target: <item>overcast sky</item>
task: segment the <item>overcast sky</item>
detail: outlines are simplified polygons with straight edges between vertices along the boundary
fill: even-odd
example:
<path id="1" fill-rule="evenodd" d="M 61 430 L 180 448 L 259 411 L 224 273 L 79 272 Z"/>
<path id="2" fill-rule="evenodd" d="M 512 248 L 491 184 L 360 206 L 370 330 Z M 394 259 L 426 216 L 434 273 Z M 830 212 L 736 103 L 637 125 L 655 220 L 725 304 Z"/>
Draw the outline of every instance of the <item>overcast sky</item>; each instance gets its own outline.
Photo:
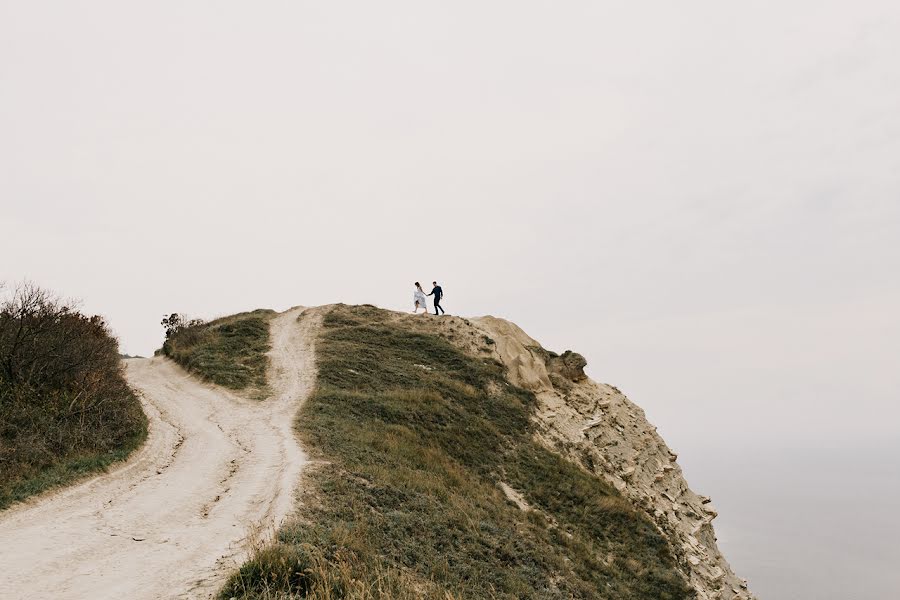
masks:
<path id="1" fill-rule="evenodd" d="M 412 281 L 441 281 L 451 313 L 509 317 L 550 348 L 582 351 L 594 378 L 620 386 L 656 422 L 701 491 L 741 496 L 740 482 L 715 478 L 705 456 L 720 450 L 771 453 L 852 447 L 862 440 L 900 441 L 900 5 L 896 1 L 510 2 L 56 2 L 0 0 L 0 280 L 29 278 L 106 315 L 128 353 L 150 354 L 161 343 L 161 315 L 176 311 L 207 318 L 248 309 L 343 301 L 411 310 Z"/>

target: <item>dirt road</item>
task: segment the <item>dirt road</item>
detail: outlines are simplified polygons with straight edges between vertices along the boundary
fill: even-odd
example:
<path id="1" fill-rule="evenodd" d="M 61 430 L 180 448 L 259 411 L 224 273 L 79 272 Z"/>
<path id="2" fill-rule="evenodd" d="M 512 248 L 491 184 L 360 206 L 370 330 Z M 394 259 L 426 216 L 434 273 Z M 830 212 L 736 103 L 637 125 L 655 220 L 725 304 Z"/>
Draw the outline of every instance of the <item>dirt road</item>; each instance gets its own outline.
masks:
<path id="1" fill-rule="evenodd" d="M 244 399 L 218 387 L 205 385 L 165 358 L 129 360 L 126 369 L 127 380 L 139 391 L 150 422 L 150 434 L 142 450 L 115 470 L 54 494 L 0 513 L 0 596 L 5 598 L 104 599 L 209 598 L 219 587 L 230 570 L 244 558 L 250 540 L 260 532 L 272 531 L 291 509 L 298 477 L 306 459 L 294 435 L 293 420 L 314 382 L 312 343 L 318 318 L 311 310 L 298 321 L 302 307 L 278 315 L 272 322 L 271 381 L 273 397 L 263 402 Z"/>

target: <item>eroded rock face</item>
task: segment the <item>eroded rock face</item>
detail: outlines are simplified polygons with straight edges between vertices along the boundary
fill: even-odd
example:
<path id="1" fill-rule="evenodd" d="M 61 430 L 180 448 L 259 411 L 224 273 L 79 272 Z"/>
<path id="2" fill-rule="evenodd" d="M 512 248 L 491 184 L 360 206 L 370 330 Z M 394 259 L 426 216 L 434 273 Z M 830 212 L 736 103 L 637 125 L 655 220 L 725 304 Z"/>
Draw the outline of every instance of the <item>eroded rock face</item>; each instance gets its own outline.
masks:
<path id="1" fill-rule="evenodd" d="M 552 357 L 546 363 L 549 371 L 559 375 L 573 382 L 580 382 L 587 379 L 584 369 L 587 364 L 586 358 L 579 354 L 568 350 L 558 357 Z"/>
<path id="2" fill-rule="evenodd" d="M 545 350 L 518 327 L 510 322 L 492 317 L 473 319 L 473 324 L 496 342 L 492 346 L 495 356 L 507 366 L 509 382 L 535 392 L 539 405 L 536 417 L 541 441 L 550 448 L 567 456 L 610 483 L 649 515 L 669 541 L 680 568 L 696 591 L 699 600 L 749 600 L 756 597 L 748 590 L 746 581 L 737 577 L 717 548 L 712 522 L 717 515 L 708 497 L 698 495 L 689 488 L 673 453 L 647 420 L 642 409 L 631 402 L 615 387 L 594 382 L 584 375 L 585 358 L 571 351 L 558 356 Z"/>

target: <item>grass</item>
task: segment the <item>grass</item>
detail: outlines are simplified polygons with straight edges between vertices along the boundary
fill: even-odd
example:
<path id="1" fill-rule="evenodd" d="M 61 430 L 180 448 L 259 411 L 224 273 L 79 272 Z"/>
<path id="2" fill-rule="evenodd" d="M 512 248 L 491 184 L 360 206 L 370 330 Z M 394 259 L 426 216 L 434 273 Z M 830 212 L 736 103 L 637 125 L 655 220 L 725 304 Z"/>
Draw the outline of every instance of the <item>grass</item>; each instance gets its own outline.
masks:
<path id="1" fill-rule="evenodd" d="M 64 458 L 58 462 L 41 467 L 33 467 L 22 472 L 16 480 L 0 486 L 0 510 L 13 504 L 45 491 L 72 483 L 84 477 L 105 471 L 115 463 L 124 460 L 136 449 L 142 445 L 147 436 L 146 421 L 134 434 L 116 443 L 116 447 L 95 453 L 82 450 L 83 454 Z"/>
<path id="2" fill-rule="evenodd" d="M 694 597 L 675 565 L 666 541 L 648 520 L 613 488 L 535 442 L 530 415 L 536 404 L 533 395 L 509 384 L 499 363 L 467 354 L 430 329 L 427 321 L 409 317 L 396 321 L 391 314 L 371 307 L 337 307 L 326 316 L 317 349 L 318 387 L 303 409 L 296 426 L 321 463 L 304 482 L 298 517 L 279 531 L 276 542 L 257 551 L 227 583 L 221 598 L 282 598 L 378 600 L 475 598 L 534 599 L 578 598 L 672 600 Z M 533 509 L 525 512 L 506 499 L 499 487 L 500 480 L 518 490 Z"/>
<path id="3" fill-rule="evenodd" d="M 184 328 L 169 337 L 163 345 L 162 352 L 191 372 L 210 382 L 235 390 L 249 392 L 252 396 L 263 397 L 267 396 L 266 373 L 268 362 L 266 354 L 270 350 L 269 331 L 269 321 L 275 314 L 273 310 L 260 309 L 250 312 L 242 313 L 193 326 Z"/>

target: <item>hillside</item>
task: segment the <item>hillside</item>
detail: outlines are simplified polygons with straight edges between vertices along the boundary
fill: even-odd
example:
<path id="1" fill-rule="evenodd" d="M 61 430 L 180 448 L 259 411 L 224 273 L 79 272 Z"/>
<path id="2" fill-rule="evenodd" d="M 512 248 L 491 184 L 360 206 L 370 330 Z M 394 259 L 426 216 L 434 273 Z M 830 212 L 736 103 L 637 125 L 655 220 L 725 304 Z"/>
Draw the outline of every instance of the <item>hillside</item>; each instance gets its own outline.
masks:
<path id="1" fill-rule="evenodd" d="M 709 497 L 698 495 L 690 489 L 677 462 L 677 456 L 665 443 L 645 417 L 644 412 L 614 386 L 596 383 L 584 375 L 585 360 L 579 355 L 567 352 L 560 356 L 546 350 L 514 324 L 494 317 L 474 319 L 474 326 L 497 340 L 493 355 L 506 365 L 509 381 L 535 393 L 538 407 L 533 416 L 541 443 L 612 485 L 638 509 L 650 518 L 669 543 L 678 565 L 701 600 L 718 598 L 740 600 L 755 597 L 748 591 L 746 581 L 736 576 L 718 549 L 712 522 L 717 515 Z"/>
<path id="2" fill-rule="evenodd" d="M 639 410 L 613 388 L 592 382 L 583 375 L 584 360 L 575 353 L 550 353 L 512 324 L 498 319 L 423 318 L 362 306 L 335 306 L 308 310 L 300 319 L 315 315 L 323 321 L 316 344 L 317 380 L 315 391 L 302 407 L 296 426 L 316 465 L 305 470 L 297 515 L 279 530 L 276 542 L 261 549 L 230 579 L 220 597 L 273 598 L 286 594 L 310 598 L 608 598 L 612 599 L 751 598 L 744 583 L 736 578 L 716 548 L 708 500 L 690 493 L 670 452 Z"/>

